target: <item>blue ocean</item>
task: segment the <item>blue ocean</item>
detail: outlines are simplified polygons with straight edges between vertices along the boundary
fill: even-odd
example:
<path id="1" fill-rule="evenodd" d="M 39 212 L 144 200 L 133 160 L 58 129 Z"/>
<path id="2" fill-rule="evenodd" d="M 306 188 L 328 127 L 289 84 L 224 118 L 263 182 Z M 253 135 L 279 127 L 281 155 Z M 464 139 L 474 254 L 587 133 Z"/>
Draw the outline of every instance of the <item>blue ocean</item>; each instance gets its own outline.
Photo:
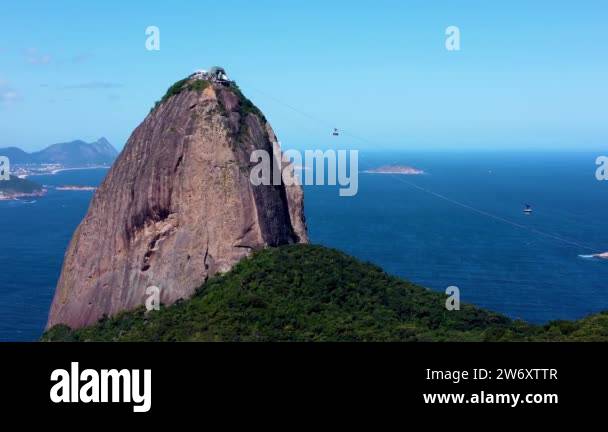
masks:
<path id="1" fill-rule="evenodd" d="M 576 319 L 608 308 L 608 261 L 585 257 L 594 253 L 608 251 L 608 220 L 605 216 L 608 194 L 608 182 L 596 181 L 595 174 L 597 153 L 515 153 L 509 152 L 449 153 L 361 152 L 359 156 L 360 171 L 393 163 L 424 169 L 426 174 L 413 176 L 360 173 L 358 194 L 353 197 L 339 197 L 338 187 L 305 187 L 305 208 L 311 241 L 340 249 L 361 259 L 378 264 L 388 272 L 435 290 L 444 291 L 449 286 L 458 286 L 462 300 L 535 323 L 558 319 Z M 37 339 L 43 330 L 66 248 L 74 230 L 86 212 L 93 191 L 58 191 L 50 187 L 47 196 L 28 201 L 0 202 L 0 341 L 28 341 Z M 44 185 L 99 185 L 107 170 L 78 170 L 31 178 Z M 532 205 L 532 215 L 522 212 L 526 204 Z"/>

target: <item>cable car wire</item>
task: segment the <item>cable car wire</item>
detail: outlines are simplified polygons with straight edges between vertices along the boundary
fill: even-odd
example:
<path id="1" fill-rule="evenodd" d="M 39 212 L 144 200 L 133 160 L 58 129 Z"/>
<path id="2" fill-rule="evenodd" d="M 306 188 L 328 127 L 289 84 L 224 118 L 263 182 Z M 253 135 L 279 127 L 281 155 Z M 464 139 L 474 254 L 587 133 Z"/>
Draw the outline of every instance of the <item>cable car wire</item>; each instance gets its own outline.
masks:
<path id="1" fill-rule="evenodd" d="M 545 232 L 530 226 L 515 222 L 495 214 L 482 210 L 440 194 L 408 181 L 396 175 L 392 175 L 395 179 L 416 189 L 431 195 L 437 198 L 461 207 L 476 213 L 487 217 L 536 234 L 548 238 L 573 246 L 600 253 L 600 249 L 582 243 L 577 241 L 571 240 L 555 234 Z M 333 128 L 335 134 L 337 130 L 334 125 L 330 125 L 327 121 L 323 120 L 301 110 L 261 90 L 247 85 L 252 89 L 297 113 L 309 119 Z M 367 139 L 344 130 L 340 128 L 339 133 L 353 138 L 370 145 L 375 146 L 375 143 Z"/>

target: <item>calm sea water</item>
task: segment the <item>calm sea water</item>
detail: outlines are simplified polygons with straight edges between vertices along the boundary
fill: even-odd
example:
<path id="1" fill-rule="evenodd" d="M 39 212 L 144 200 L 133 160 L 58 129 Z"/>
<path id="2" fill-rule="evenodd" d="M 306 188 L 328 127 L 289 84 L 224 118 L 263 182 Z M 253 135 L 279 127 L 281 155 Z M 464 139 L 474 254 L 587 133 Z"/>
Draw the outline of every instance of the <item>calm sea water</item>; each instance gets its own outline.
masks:
<path id="1" fill-rule="evenodd" d="M 608 183 L 595 180 L 595 154 L 575 153 L 546 154 L 484 153 L 370 153 L 360 152 L 360 170 L 391 163 L 410 165 L 426 170 L 423 176 L 396 176 L 360 173 L 359 192 L 354 198 L 340 198 L 336 187 L 306 187 L 305 204 L 310 235 L 313 242 L 337 248 L 360 258 L 380 265 L 388 272 L 442 292 L 449 286 L 459 286 L 463 300 L 536 323 L 557 319 L 575 319 L 608 308 L 608 262 L 578 256 L 608 250 L 608 220 L 605 216 L 608 193 Z M 50 190 L 48 195 L 32 203 L 0 202 L 0 240 L 0 340 L 35 340 L 42 332 L 66 247 L 75 228 L 86 212 L 92 192 Z M 78 184 L 97 185 L 104 178 L 105 170 L 65 171 L 32 179 L 48 185 Z M 533 205 L 534 213 L 527 217 L 522 210 L 526 203 Z"/>

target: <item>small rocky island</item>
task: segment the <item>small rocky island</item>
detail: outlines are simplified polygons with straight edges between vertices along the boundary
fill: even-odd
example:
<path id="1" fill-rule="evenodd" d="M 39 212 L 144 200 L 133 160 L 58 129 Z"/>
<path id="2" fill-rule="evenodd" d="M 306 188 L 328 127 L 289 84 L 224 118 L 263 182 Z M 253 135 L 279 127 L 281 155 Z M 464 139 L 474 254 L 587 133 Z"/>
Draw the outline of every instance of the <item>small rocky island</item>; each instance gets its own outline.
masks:
<path id="1" fill-rule="evenodd" d="M 382 174 L 388 174 L 411 175 L 420 175 L 425 173 L 424 171 L 413 167 L 400 165 L 386 165 L 380 167 L 364 171 L 365 173 Z"/>
<path id="2" fill-rule="evenodd" d="M 39 197 L 44 195 L 48 191 L 40 185 L 34 182 L 11 175 L 8 180 L 0 180 L 0 201 L 15 200 L 23 198 Z"/>

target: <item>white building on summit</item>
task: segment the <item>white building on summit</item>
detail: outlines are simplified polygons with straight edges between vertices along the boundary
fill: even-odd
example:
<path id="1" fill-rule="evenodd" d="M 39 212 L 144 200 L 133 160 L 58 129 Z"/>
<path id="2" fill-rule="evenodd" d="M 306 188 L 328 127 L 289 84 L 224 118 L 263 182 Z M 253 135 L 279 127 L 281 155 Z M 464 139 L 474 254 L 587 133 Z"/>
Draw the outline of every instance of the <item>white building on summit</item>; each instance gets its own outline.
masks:
<path id="1" fill-rule="evenodd" d="M 227 75 L 224 68 L 217 66 L 213 66 L 209 71 L 205 70 L 198 70 L 193 73 L 192 77 L 196 79 L 203 79 L 222 84 L 226 85 L 230 83 L 230 80 Z"/>

